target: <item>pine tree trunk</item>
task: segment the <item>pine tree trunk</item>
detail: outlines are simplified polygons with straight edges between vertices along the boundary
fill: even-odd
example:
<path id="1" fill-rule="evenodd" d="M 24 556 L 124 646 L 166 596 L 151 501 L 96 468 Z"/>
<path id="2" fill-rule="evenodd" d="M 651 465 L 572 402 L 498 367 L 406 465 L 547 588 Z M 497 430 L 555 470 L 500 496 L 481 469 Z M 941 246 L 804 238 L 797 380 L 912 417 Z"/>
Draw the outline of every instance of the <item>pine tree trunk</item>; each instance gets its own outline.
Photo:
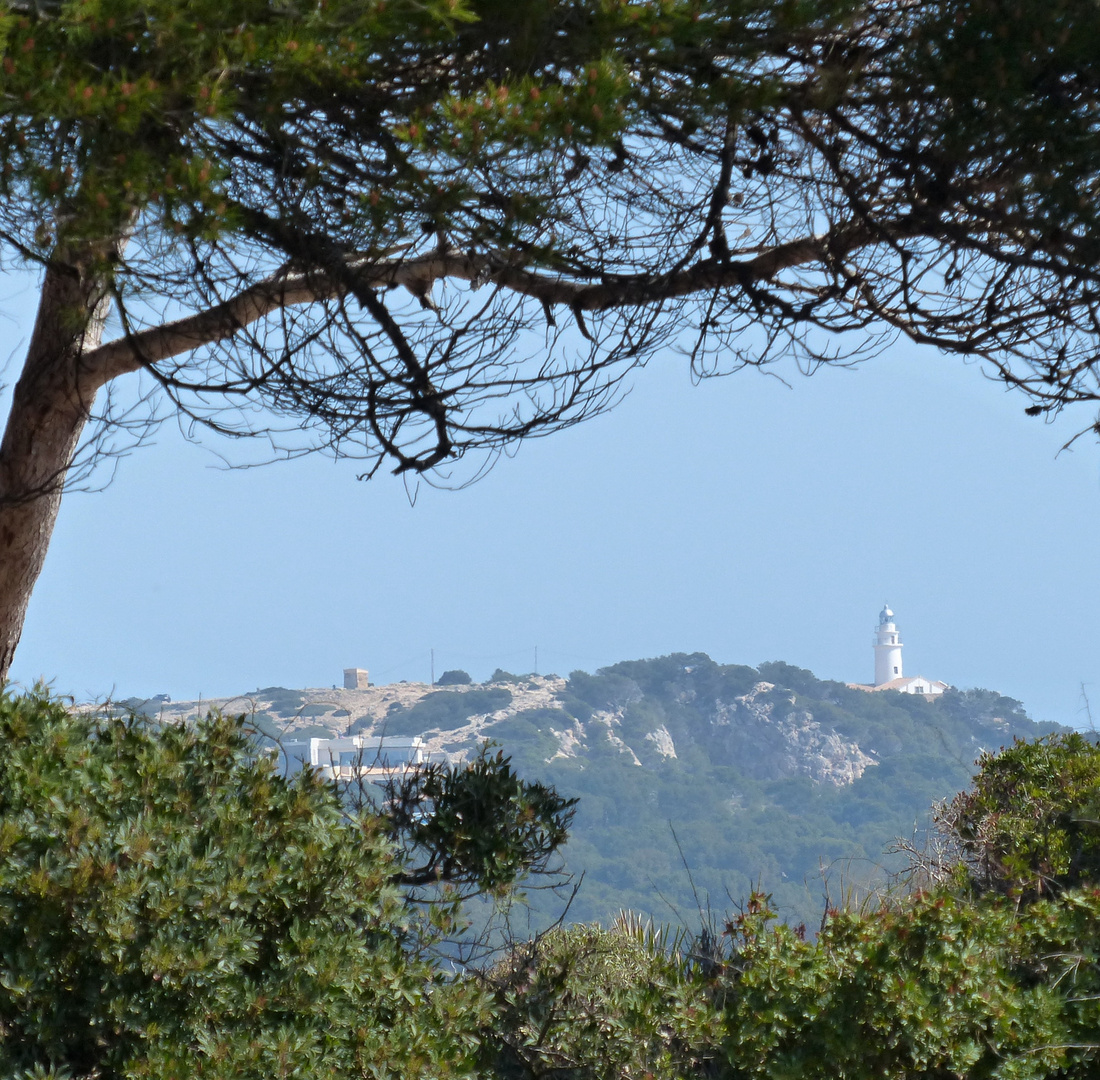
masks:
<path id="1" fill-rule="evenodd" d="M 53 264 L 46 270 L 37 316 L 24 367 L 14 391 L 10 414 L 0 447 L 0 681 L 6 679 L 22 632 L 30 595 L 42 569 L 62 497 L 65 481 L 98 387 L 81 372 L 81 354 L 99 344 L 103 330 L 104 307 L 102 282 L 89 278 L 76 267 Z"/>

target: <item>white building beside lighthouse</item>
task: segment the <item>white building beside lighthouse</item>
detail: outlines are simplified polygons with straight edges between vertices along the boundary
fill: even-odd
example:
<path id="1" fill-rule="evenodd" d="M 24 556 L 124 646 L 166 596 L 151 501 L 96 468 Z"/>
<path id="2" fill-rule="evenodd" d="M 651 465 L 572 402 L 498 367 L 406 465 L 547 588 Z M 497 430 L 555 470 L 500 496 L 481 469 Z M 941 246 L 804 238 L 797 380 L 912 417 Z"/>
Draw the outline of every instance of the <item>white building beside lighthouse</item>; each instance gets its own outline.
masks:
<path id="1" fill-rule="evenodd" d="M 863 684 L 847 684 L 851 687 L 871 691 L 893 690 L 898 692 L 931 696 L 941 694 L 951 687 L 942 681 L 929 679 L 922 676 L 905 677 L 903 673 L 902 652 L 903 645 L 891 608 L 886 603 L 879 615 L 879 620 L 872 643 L 874 651 L 874 683 L 870 686 Z"/>

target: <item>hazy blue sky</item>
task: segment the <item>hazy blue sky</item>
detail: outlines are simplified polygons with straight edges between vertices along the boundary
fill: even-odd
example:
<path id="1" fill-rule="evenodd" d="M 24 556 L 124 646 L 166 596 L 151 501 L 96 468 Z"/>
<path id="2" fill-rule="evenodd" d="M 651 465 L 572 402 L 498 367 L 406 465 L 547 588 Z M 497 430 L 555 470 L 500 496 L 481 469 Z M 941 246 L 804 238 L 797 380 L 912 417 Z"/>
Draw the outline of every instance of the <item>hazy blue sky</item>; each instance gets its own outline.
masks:
<path id="1" fill-rule="evenodd" d="M 176 698 L 233 694 L 268 685 L 323 686 L 338 680 L 343 666 L 362 665 L 376 681 L 427 680 L 433 647 L 436 673 L 459 666 L 481 679 L 494 669 L 531 670 L 559 673 L 675 651 L 703 650 L 722 662 L 788 661 L 828 678 L 870 681 L 872 628 L 884 599 L 893 606 L 905 643 L 905 671 L 1017 696 L 1035 717 L 1084 724 L 1082 686 L 1091 687 L 1100 718 L 1100 666 L 1094 625 L 1100 590 L 1095 552 L 1100 523 L 1100 451 L 1092 441 L 1057 457 L 1059 446 L 1089 415 L 1052 427 L 1021 415 L 1024 404 L 957 360 L 905 346 L 854 371 L 832 370 L 784 384 L 753 372 L 692 387 L 683 361 L 671 354 L 636 376 L 632 394 L 611 415 L 523 448 L 476 486 L 456 493 L 422 487 L 413 506 L 402 482 L 389 477 L 357 484 L 354 464 L 315 459 L 253 471 L 223 471 L 216 458 L 166 427 L 155 444 L 125 461 L 107 492 L 67 498 L 12 674 L 25 683 L 43 675 L 60 691 L 86 697 L 167 692 Z M 8 348 L 17 354 L 33 308 L 34 293 L 9 280 L 0 305 L 8 314 Z"/>

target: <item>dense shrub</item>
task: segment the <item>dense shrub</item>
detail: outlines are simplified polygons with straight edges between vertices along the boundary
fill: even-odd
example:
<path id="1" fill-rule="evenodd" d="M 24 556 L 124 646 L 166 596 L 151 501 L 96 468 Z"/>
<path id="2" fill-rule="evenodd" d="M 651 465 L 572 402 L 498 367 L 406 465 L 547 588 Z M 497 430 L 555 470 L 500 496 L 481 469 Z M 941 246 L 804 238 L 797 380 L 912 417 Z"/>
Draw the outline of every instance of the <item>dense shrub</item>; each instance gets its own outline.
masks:
<path id="1" fill-rule="evenodd" d="M 466 671 L 459 669 L 444 671 L 440 677 L 436 680 L 436 685 L 470 685 L 472 682 L 472 678 Z"/>
<path id="2" fill-rule="evenodd" d="M 36 1069 L 99 1078 L 197 1076 L 244 1080 L 296 1075 L 318 1080 L 372 1074 L 379 1077 L 463 1073 L 480 1007 L 469 987 L 441 979 L 410 951 L 405 912 L 390 884 L 396 866 L 373 818 L 348 819 L 332 789 L 304 771 L 288 785 L 245 736 L 240 722 L 221 718 L 156 730 L 135 720 L 101 720 L 73 715 L 38 692 L 25 698 L 0 697 L 0 1076 Z"/>
<path id="3" fill-rule="evenodd" d="M 754 897 L 747 912 L 730 923 L 733 951 L 726 964 L 722 1040 L 729 1076 L 745 1080 L 797 1077 L 801 1080 L 869 1080 L 880 1077 L 962 1077 L 1004 1080 L 1091 1079 L 1095 1074 L 1100 1026 L 1100 984 L 1094 964 L 1086 962 L 1100 936 L 1100 894 L 1093 892 L 1022 908 L 999 897 L 976 900 L 941 889 L 866 914 L 832 913 L 815 942 L 804 940 L 789 928 L 769 924 L 766 898 Z"/>
<path id="4" fill-rule="evenodd" d="M 1029 742 L 1018 740 L 998 753 L 983 753 L 973 787 L 959 794 L 938 812 L 939 825 L 959 843 L 968 876 L 978 888 L 1030 897 L 1085 885 L 1100 885 L 1100 746 L 1078 733 L 1048 736 Z"/>
<path id="5" fill-rule="evenodd" d="M 667 933 L 625 915 L 609 929 L 584 924 L 556 929 L 516 948 L 487 973 L 487 983 L 493 992 L 498 1014 L 484 1044 L 487 1072 L 498 1077 L 524 1079 L 556 1074 L 581 1080 L 628 1078 L 653 1080 L 705 1075 L 702 1067 L 716 1057 L 716 1014 L 709 1008 L 702 986 L 691 981 L 691 964 L 675 952 L 680 940 L 667 941 Z"/>

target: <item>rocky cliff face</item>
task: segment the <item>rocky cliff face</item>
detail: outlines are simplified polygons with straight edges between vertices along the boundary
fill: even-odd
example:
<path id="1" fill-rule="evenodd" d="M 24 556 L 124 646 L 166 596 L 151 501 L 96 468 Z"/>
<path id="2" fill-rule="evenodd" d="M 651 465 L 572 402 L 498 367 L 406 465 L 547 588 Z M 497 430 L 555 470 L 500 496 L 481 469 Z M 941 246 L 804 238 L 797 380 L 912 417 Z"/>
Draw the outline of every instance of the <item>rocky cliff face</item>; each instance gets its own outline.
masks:
<path id="1" fill-rule="evenodd" d="M 736 698 L 728 704 L 716 702 L 712 723 L 716 737 L 730 762 L 759 780 L 773 780 L 796 775 L 805 775 L 816 781 L 841 786 L 850 784 L 877 762 L 873 757 L 863 752 L 857 743 L 841 736 L 815 719 L 812 710 L 796 705 L 796 695 L 761 680 L 749 693 Z"/>

